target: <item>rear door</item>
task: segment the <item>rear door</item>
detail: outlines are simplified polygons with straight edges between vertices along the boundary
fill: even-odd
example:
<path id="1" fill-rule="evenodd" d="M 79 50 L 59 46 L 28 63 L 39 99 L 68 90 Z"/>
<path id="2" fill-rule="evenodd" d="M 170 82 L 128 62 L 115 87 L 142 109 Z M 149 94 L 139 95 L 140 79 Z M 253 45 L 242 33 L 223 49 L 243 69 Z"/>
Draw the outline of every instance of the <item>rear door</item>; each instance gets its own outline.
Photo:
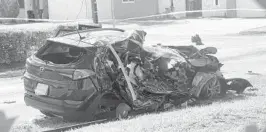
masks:
<path id="1" fill-rule="evenodd" d="M 69 97 L 75 100 L 81 100 L 89 94 L 94 89 L 94 85 L 92 81 L 95 77 L 88 78 L 88 76 L 93 75 L 92 63 L 95 55 L 94 53 L 88 53 L 82 50 L 83 54 L 78 54 L 76 49 L 69 55 L 65 56 L 65 52 L 59 51 L 61 52 L 55 52 L 54 47 L 50 48 L 46 45 L 38 51 L 36 55 L 34 55 L 27 59 L 26 66 L 26 72 L 24 75 L 24 84 L 27 91 L 31 91 L 37 95 L 41 95 L 59 99 L 65 99 Z M 67 45 L 62 44 L 63 46 L 72 47 Z M 78 96 L 70 94 L 76 94 L 80 94 Z M 74 56 L 74 58 L 70 56 Z M 59 63 L 64 62 L 61 64 Z M 83 76 L 86 75 L 86 77 Z"/>

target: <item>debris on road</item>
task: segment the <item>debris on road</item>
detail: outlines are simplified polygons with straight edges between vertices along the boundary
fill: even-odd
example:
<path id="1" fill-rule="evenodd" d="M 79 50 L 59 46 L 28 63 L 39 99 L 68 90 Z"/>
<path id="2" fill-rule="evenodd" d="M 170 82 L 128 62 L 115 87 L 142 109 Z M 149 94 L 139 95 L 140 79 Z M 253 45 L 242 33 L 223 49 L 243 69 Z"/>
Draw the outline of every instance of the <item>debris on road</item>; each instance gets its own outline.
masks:
<path id="1" fill-rule="evenodd" d="M 196 35 L 191 37 L 191 39 L 192 43 L 196 43 L 196 45 L 204 45 L 202 42 L 202 41 L 199 35 L 197 33 Z"/>
<path id="2" fill-rule="evenodd" d="M 257 73 L 255 73 L 251 71 L 247 71 L 249 72 L 246 74 L 251 75 L 255 75 L 259 76 L 263 74 Z"/>
<path id="3" fill-rule="evenodd" d="M 5 101 L 2 103 L 7 104 L 12 104 L 17 102 L 15 101 Z"/>
<path id="4" fill-rule="evenodd" d="M 237 94 L 242 94 L 246 88 L 250 87 L 254 87 L 253 86 L 248 80 L 240 78 L 233 78 L 231 79 L 226 79 L 226 81 L 228 85 L 228 90 L 232 90 L 236 91 Z"/>

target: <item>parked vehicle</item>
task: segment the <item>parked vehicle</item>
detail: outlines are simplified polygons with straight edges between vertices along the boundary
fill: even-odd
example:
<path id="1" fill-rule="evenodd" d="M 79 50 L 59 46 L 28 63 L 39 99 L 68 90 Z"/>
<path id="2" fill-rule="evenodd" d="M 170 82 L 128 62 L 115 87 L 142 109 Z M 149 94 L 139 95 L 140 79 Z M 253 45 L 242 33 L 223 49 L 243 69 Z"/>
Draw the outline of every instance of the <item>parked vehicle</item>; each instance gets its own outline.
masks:
<path id="1" fill-rule="evenodd" d="M 217 58 L 211 55 L 217 52 L 217 48 L 211 47 L 199 50 L 193 46 L 162 46 L 144 47 L 144 43 L 146 32 L 141 30 L 126 31 L 121 29 L 111 28 L 95 28 L 87 30 L 78 30 L 59 37 L 49 38 L 44 46 L 39 49 L 37 53 L 28 58 L 26 64 L 26 71 L 24 75 L 25 97 L 26 104 L 39 110 L 47 116 L 60 116 L 68 120 L 91 120 L 106 115 L 116 115 L 116 117 L 124 118 L 133 113 L 141 113 L 151 111 L 162 111 L 182 104 L 193 98 L 211 98 L 221 93 L 221 84 L 219 80 L 224 79 L 222 75 L 219 71 L 222 65 Z"/>

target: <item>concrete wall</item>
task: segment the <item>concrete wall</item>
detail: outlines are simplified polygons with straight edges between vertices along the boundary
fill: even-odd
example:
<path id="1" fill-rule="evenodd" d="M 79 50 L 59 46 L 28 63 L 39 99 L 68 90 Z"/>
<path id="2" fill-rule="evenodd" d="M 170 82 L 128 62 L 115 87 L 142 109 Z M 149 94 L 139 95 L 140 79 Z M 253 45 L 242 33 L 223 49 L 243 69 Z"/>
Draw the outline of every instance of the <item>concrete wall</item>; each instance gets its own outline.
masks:
<path id="1" fill-rule="evenodd" d="M 165 8 L 169 8 L 170 6 L 170 0 L 137 0 L 133 3 L 123 3 L 122 0 L 114 0 L 114 10 L 115 18 L 118 19 L 122 19 L 134 17 L 138 17 L 152 15 L 165 12 Z M 86 19 L 91 19 L 91 5 L 90 0 L 48 0 L 49 18 L 49 19 L 60 20 L 65 20 Z M 112 17 L 111 6 L 111 0 L 97 0 L 97 3 L 99 20 L 111 19 Z M 185 11 L 185 0 L 174 0 L 174 3 L 175 11 Z M 182 14 L 178 15 L 175 16 L 179 17 L 184 17 L 185 15 L 186 14 Z M 82 7 L 82 3 L 83 1 L 83 5 Z"/>
<path id="2" fill-rule="evenodd" d="M 44 0 L 43 3 L 43 14 L 42 18 L 45 19 L 49 19 L 49 11 L 48 0 Z"/>
<path id="3" fill-rule="evenodd" d="M 82 19 L 86 19 L 91 18 L 91 7 L 90 0 L 50 0 L 48 1 L 49 13 L 49 17 L 50 19 L 59 20 L 71 20 Z"/>
<path id="4" fill-rule="evenodd" d="M 174 6 L 174 11 L 176 12 L 181 11 L 185 11 L 186 9 L 186 0 L 173 0 Z M 171 0 L 158 0 L 158 5 L 159 13 L 164 13 L 166 12 L 166 8 L 170 8 L 171 4 Z M 181 13 L 183 14 L 178 14 L 174 16 L 176 17 L 185 17 L 186 15 L 186 13 Z"/>
<path id="5" fill-rule="evenodd" d="M 35 7 L 35 9 L 40 8 L 38 9 L 43 9 L 43 13 L 42 18 L 44 19 L 48 19 L 49 17 L 49 12 L 48 7 L 49 9 L 48 0 L 39 0 L 39 7 Z M 34 10 L 34 3 L 33 1 L 35 0 L 26 0 L 24 1 L 25 5 L 24 13 L 25 11 L 24 15 L 25 13 L 25 18 L 29 18 L 28 17 L 27 11 L 32 10 Z"/>
<path id="6" fill-rule="evenodd" d="M 265 7 L 264 7 L 258 3 L 261 1 L 262 1 L 262 0 L 237 0 L 237 8 L 255 9 L 265 9 Z M 266 12 L 264 11 L 237 11 L 237 16 L 240 17 L 264 17 L 266 16 Z M 263 0 L 264 1 L 266 0 Z"/>
<path id="7" fill-rule="evenodd" d="M 114 0 L 114 8 L 115 18 L 118 19 L 122 19 L 134 17 L 138 17 L 152 15 L 157 14 L 159 12 L 158 7 L 158 1 L 156 0 L 135 0 L 135 2 L 133 3 L 123 3 L 122 0 Z"/>
<path id="8" fill-rule="evenodd" d="M 158 0 L 158 13 L 165 13 L 166 12 L 166 8 L 170 8 L 171 2 L 170 4 L 170 0 Z"/>
<path id="9" fill-rule="evenodd" d="M 26 0 L 24 1 L 25 3 L 25 10 L 33 10 L 33 0 Z"/>
<path id="10" fill-rule="evenodd" d="M 112 17 L 112 5 L 111 0 L 97 0 L 98 15 L 100 20 L 111 19 Z M 115 0 L 113 1 L 118 1 L 116 0 Z M 118 0 L 120 1 L 122 0 Z"/>
<path id="11" fill-rule="evenodd" d="M 218 0 L 218 5 L 216 5 L 215 0 L 202 0 L 202 10 L 208 10 L 223 9 L 227 9 L 226 2 L 228 0 Z M 214 17 L 212 16 L 219 17 L 223 17 L 225 16 L 227 11 L 216 11 L 212 12 L 204 12 L 202 13 L 203 17 Z"/>
<path id="12" fill-rule="evenodd" d="M 62 20 L 67 20 L 86 19 L 92 19 L 91 4 L 91 0 L 50 0 L 48 1 L 49 15 L 49 19 Z M 111 9 L 111 0 L 97 0 L 98 15 L 99 19 L 99 20 L 110 19 L 112 18 Z"/>
<path id="13" fill-rule="evenodd" d="M 26 18 L 26 13 L 25 9 L 21 8 L 20 9 L 19 14 L 17 18 Z"/>
<path id="14" fill-rule="evenodd" d="M 180 11 L 181 12 L 186 11 L 186 0 L 175 0 L 173 1 L 174 3 L 175 12 L 179 12 Z M 176 14 L 175 17 L 180 18 L 187 16 L 186 15 L 186 13 L 181 13 L 183 14 Z"/>
<path id="15" fill-rule="evenodd" d="M 227 12 L 226 17 L 231 18 L 237 17 L 237 11 L 235 10 L 229 10 L 232 9 L 236 9 L 236 0 L 227 0 L 226 6 L 227 4 L 227 9 L 229 9 Z"/>

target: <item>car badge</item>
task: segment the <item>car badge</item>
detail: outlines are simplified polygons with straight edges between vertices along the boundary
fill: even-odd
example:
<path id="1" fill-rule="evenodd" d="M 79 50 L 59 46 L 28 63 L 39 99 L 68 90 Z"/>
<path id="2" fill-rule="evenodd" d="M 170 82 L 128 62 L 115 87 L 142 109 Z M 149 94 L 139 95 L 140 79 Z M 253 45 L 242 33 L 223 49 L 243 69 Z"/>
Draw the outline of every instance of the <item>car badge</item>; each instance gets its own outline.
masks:
<path id="1" fill-rule="evenodd" d="M 44 67 L 40 67 L 40 71 L 43 72 L 44 72 L 45 68 L 44 70 Z"/>

